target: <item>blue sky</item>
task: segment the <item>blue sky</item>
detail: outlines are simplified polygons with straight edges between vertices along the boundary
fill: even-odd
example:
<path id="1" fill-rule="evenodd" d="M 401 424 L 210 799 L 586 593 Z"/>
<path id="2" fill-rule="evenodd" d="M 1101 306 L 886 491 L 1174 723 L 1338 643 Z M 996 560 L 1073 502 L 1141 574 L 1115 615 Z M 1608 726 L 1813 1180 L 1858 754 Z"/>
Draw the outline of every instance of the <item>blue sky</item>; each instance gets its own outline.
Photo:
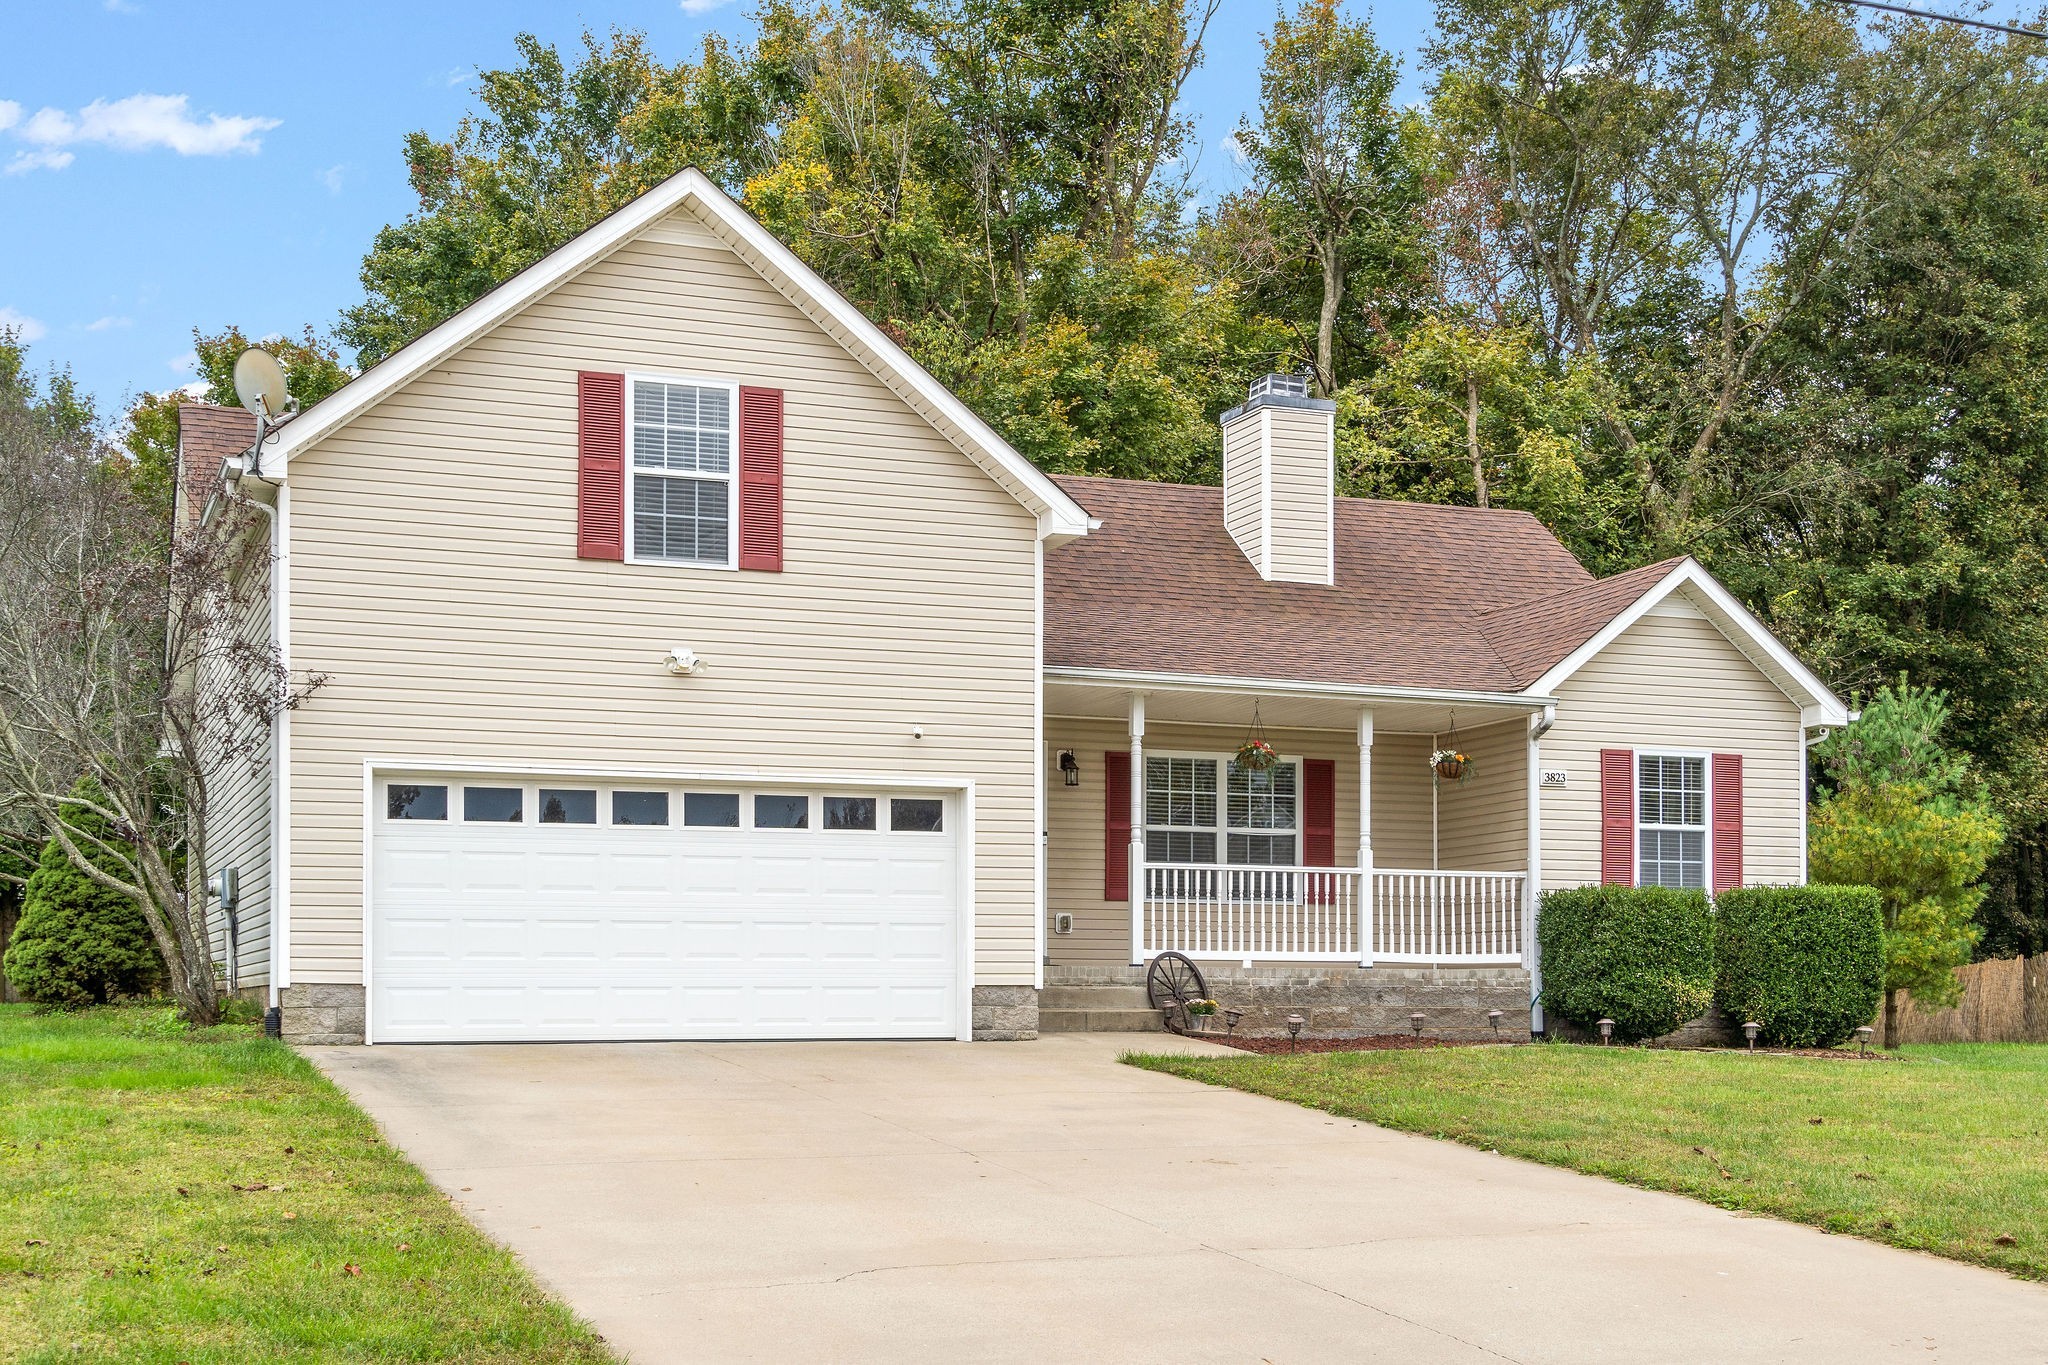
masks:
<path id="1" fill-rule="evenodd" d="M 585 27 L 644 29 L 666 61 L 691 52 L 708 29 L 748 38 L 747 0 L 705 8 L 706 0 L 618 0 L 602 4 L 356 0 L 351 5 L 177 3 L 173 0 L 0 0 L 0 324 L 20 327 L 39 363 L 65 365 L 113 412 L 135 391 L 170 389 L 189 379 L 190 330 L 236 323 L 253 335 L 326 326 L 360 295 L 356 269 L 376 230 L 413 207 L 398 148 L 408 130 L 446 134 L 469 105 L 472 73 L 512 62 L 512 36 L 523 29 L 570 48 Z M 1217 145 L 1256 100 L 1259 41 L 1274 15 L 1274 0 L 1224 0 L 1187 103 L 1201 124 L 1201 175 L 1213 186 L 1233 183 L 1233 166 Z M 1413 48 L 1428 25 L 1427 3 L 1402 3 L 1375 11 L 1382 42 L 1399 52 Z"/>

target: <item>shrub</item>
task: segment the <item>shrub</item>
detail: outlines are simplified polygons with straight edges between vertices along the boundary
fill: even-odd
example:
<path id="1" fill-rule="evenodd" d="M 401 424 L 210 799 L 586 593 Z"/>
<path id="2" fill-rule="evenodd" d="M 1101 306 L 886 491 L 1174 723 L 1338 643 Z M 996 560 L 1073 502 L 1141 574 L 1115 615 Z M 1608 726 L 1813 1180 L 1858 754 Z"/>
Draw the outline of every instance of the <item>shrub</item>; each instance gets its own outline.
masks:
<path id="1" fill-rule="evenodd" d="M 1617 1038 L 1634 1040 L 1664 1035 L 1703 1013 L 1711 1002 L 1714 978 L 1712 926 L 1705 893 L 1672 888 L 1601 885 L 1550 891 L 1542 896 L 1539 923 L 1544 1008 L 1588 1029 L 1603 1017 L 1615 1020 Z"/>
<path id="2" fill-rule="evenodd" d="M 1840 1044 L 1874 1017 L 1882 998 L 1885 975 L 1885 945 L 1881 897 L 1869 887 L 1811 885 L 1744 888 L 1723 893 L 1716 900 L 1717 1001 L 1734 1022 L 1759 1022 L 1762 1040 L 1782 1046 L 1828 1047 Z"/>
<path id="3" fill-rule="evenodd" d="M 162 964 L 142 912 L 130 898 L 96 884 L 73 864 L 54 838 L 45 844 L 35 871 L 28 878 L 22 912 L 6 954 L 5 972 L 24 1000 L 47 1005 L 81 1007 L 154 990 L 162 983 Z M 111 834 L 104 822 L 90 813 L 73 811 L 66 822 L 104 838 Z"/>

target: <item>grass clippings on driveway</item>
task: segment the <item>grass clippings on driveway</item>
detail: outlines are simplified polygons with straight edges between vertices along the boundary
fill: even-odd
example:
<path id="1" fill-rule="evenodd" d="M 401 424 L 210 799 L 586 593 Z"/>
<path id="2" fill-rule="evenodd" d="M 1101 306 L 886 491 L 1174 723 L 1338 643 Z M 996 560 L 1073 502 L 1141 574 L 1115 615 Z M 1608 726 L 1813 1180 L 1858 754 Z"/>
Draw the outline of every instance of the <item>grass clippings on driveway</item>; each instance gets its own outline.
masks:
<path id="1" fill-rule="evenodd" d="M 1266 1056 L 1132 1055 L 1125 1060 L 1141 1067 L 1287 1100 L 1324 1111 L 1699 1199 L 1998 1268 L 2029 1279 L 2048 1279 L 2048 1045 L 1950 1045 L 1907 1048 L 1902 1063 L 1871 1065 L 1816 1058 L 1587 1046 L 1539 1045 Z"/>
<path id="2" fill-rule="evenodd" d="M 373 1124 L 303 1058 L 243 1026 L 188 1033 L 168 1008 L 141 1007 L 46 1015 L 0 1005 L 0 1331 L 0 1360 L 221 1363 L 329 1361 L 599 1362 L 613 1359 L 598 1337 L 538 1288 L 509 1252 L 484 1239 L 408 1161 L 382 1143 Z"/>

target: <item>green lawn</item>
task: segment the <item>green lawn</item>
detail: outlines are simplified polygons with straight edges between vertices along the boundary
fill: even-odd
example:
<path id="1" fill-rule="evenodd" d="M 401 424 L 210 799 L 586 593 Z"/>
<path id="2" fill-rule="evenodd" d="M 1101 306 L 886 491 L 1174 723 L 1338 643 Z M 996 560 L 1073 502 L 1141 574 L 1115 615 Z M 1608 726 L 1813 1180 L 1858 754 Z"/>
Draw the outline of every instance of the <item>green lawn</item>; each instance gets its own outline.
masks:
<path id="1" fill-rule="evenodd" d="M 591 1331 L 540 1291 L 513 1258 L 470 1227 L 414 1167 L 379 1141 L 373 1124 L 291 1050 L 235 1025 L 190 1034 L 161 1006 L 39 1016 L 20 1006 L 0 1006 L 0 1359 L 25 1361 L 220 1362 L 352 1360 L 605 1361 L 613 1358 Z"/>
<path id="2" fill-rule="evenodd" d="M 1297 1102 L 1316 1109 L 1649 1187 L 2003 1269 L 2024 1278 L 2048 1279 L 2048 1045 L 1950 1045 L 1907 1048 L 1902 1061 L 1876 1062 L 1584 1046 L 1540 1045 L 1282 1056 L 1129 1056 L 1132 1065 Z"/>

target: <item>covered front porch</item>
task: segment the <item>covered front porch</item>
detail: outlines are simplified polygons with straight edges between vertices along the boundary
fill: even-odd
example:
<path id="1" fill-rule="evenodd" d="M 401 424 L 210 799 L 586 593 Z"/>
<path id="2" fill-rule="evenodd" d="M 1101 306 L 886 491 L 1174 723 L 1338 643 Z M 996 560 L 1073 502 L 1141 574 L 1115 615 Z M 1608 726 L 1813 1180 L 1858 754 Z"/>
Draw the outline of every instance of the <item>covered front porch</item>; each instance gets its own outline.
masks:
<path id="1" fill-rule="evenodd" d="M 1215 963 L 1502 967 L 1531 965 L 1538 840 L 1531 730 L 1546 710 L 1544 698 L 1104 674 L 1067 670 L 1047 675 L 1048 869 L 1046 961 L 1052 967 L 1140 965 L 1169 949 Z M 1254 729 L 1255 724 L 1279 756 L 1272 770 L 1248 773 L 1232 756 Z M 1464 781 L 1435 779 L 1429 755 L 1454 743 L 1472 760 Z"/>

